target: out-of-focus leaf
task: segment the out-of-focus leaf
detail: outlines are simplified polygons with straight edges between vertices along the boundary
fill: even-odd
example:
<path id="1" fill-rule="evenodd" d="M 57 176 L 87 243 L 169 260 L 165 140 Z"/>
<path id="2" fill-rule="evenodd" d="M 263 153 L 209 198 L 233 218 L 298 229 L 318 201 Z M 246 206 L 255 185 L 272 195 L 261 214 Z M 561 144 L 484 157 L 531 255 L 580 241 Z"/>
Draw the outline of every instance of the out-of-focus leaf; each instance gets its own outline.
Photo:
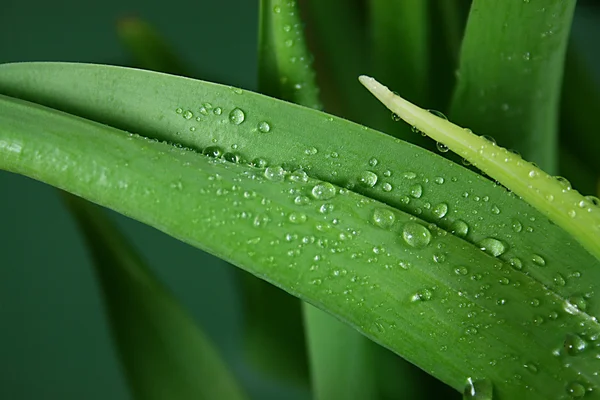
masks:
<path id="1" fill-rule="evenodd" d="M 556 174 L 558 110 L 565 52 L 576 0 L 509 1 L 501 0 L 473 0 L 461 50 L 457 86 L 452 103 L 450 116 L 453 121 L 478 133 L 494 137 L 502 146 L 516 150 L 551 174 Z"/>
<path id="2" fill-rule="evenodd" d="M 179 400 L 190 399 L 224 399 L 241 400 L 246 398 L 212 343 L 199 329 L 180 305 L 154 276 L 116 228 L 108 220 L 99 208 L 77 197 L 66 194 L 64 198 L 79 225 L 89 249 L 101 285 L 113 335 L 133 396 L 138 400 L 167 399 Z"/>

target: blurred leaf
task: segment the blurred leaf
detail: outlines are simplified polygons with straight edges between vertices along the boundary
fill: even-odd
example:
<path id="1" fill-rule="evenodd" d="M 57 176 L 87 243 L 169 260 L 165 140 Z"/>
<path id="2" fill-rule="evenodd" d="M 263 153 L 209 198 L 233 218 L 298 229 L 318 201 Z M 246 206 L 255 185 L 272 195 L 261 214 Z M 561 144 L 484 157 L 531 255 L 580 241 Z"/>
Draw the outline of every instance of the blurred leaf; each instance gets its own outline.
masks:
<path id="1" fill-rule="evenodd" d="M 458 81 L 451 108 L 450 116 L 453 121 L 480 134 L 491 135 L 502 146 L 516 150 L 551 174 L 555 174 L 557 167 L 557 139 L 558 107 L 566 46 L 576 0 L 509 1 L 501 0 L 473 0 L 461 51 Z"/>
<path id="2" fill-rule="evenodd" d="M 422 103 L 428 101 L 430 67 L 429 46 L 429 6 L 428 1 L 418 0 L 406 0 L 402 1 L 386 0 L 374 0 L 369 2 L 370 49 L 372 65 L 372 74 L 387 82 L 408 97 Z M 390 115 L 379 112 L 371 113 L 372 118 L 368 125 L 387 132 L 395 132 L 393 135 L 424 147 L 433 147 L 430 141 L 420 135 L 415 135 L 408 126 L 401 124 L 395 124 Z"/>
<path id="3" fill-rule="evenodd" d="M 158 399 L 244 399 L 242 392 L 212 343 L 197 327 L 190 317 L 154 276 L 116 228 L 108 220 L 99 208 L 74 196 L 66 194 L 63 198 L 72 212 L 88 246 L 101 285 L 113 335 L 134 398 L 147 400 Z"/>
<path id="4" fill-rule="evenodd" d="M 364 69 L 368 64 L 367 40 L 365 26 L 366 19 L 362 0 L 305 0 L 300 2 L 303 19 L 307 25 L 307 41 L 311 52 L 315 57 L 314 67 L 317 75 L 317 84 L 321 91 L 321 99 L 327 112 L 355 121 L 364 123 L 373 117 L 366 111 L 365 107 L 374 108 L 372 102 L 365 105 L 365 100 L 369 100 L 368 96 L 356 86 L 348 83 L 354 81 L 359 74 L 364 73 Z"/>
<path id="5" fill-rule="evenodd" d="M 377 399 L 376 380 L 376 362 L 374 358 L 373 345 L 358 332 L 320 310 L 310 305 L 305 303 L 304 312 L 311 363 L 311 373 L 313 381 L 314 399 L 318 400 L 337 399 L 356 400 L 369 399 Z"/>
<path id="6" fill-rule="evenodd" d="M 567 53 L 561 105 L 562 116 L 561 121 L 561 132 L 560 143 L 562 148 L 570 154 L 565 156 L 576 162 L 580 169 L 580 173 L 564 174 L 572 178 L 574 185 L 577 181 L 577 187 L 585 193 L 593 194 L 595 183 L 600 177 L 600 169 L 598 165 L 598 155 L 600 151 L 600 132 L 597 127 L 596 119 L 600 112 L 600 88 L 591 73 L 590 67 L 585 64 L 575 48 L 571 47 Z M 570 164 L 561 163 L 561 172 L 571 168 Z"/>
<path id="7" fill-rule="evenodd" d="M 146 135 L 141 137 L 18 100 L 4 99 L 0 105 L 0 167 L 56 185 L 151 225 L 233 263 L 332 314 L 461 391 L 468 377 L 479 387 L 481 378 L 491 383 L 498 398 L 542 399 L 597 387 L 593 346 L 600 307 L 593 294 L 600 279 L 599 262 L 535 209 L 489 180 L 422 149 L 323 113 L 234 88 L 139 70 L 78 64 L 31 63 L 0 66 L 0 91 L 29 98 Z M 244 163 L 258 164 L 257 158 L 270 161 L 267 169 L 254 169 Z M 200 156 L 194 148 L 238 163 Z M 579 338 L 584 347 L 564 346 Z M 307 173 L 288 172 L 301 164 Z M 329 182 L 353 189 L 340 189 Z"/>
<path id="8" fill-rule="evenodd" d="M 132 55 L 136 66 L 150 70 L 173 73 L 177 75 L 188 76 L 189 74 L 181 61 L 172 48 L 159 33 L 154 27 L 145 21 L 135 17 L 129 17 L 119 20 L 117 27 L 117 33 L 121 42 Z"/>

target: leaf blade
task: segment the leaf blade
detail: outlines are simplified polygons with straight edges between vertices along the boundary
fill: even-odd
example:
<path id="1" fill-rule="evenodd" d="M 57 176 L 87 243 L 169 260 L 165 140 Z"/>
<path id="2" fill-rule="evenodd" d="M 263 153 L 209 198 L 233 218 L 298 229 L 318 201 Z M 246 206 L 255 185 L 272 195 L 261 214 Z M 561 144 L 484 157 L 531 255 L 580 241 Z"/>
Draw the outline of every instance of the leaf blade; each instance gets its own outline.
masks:
<path id="1" fill-rule="evenodd" d="M 103 292 L 114 339 L 134 397 L 138 399 L 162 399 L 166 397 L 174 399 L 205 398 L 228 398 L 242 400 L 246 398 L 212 344 L 198 328 L 179 304 L 156 279 L 120 233 L 101 213 L 98 208 L 72 195 L 64 195 L 64 199 L 81 230 L 89 248 Z"/>

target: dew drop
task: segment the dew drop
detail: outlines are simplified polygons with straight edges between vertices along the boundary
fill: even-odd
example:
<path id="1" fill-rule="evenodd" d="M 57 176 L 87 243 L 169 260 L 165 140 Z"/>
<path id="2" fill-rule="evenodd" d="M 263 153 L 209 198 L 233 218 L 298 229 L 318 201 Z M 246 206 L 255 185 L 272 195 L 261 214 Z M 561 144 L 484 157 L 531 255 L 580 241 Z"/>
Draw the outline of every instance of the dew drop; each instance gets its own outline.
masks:
<path id="1" fill-rule="evenodd" d="M 563 191 L 568 191 L 572 189 L 571 183 L 565 178 L 561 176 L 556 176 L 555 178 L 558 183 L 563 187 Z"/>
<path id="2" fill-rule="evenodd" d="M 376 208 L 373 213 L 372 219 L 374 224 L 382 228 L 387 229 L 391 227 L 395 221 L 395 214 L 391 210 L 383 208 Z"/>
<path id="3" fill-rule="evenodd" d="M 415 198 L 420 198 L 422 195 L 423 189 L 421 185 L 419 184 L 415 184 L 410 187 L 409 190 L 410 195 Z"/>
<path id="4" fill-rule="evenodd" d="M 468 233 L 469 229 L 469 227 L 467 223 L 461 220 L 457 220 L 452 223 L 452 224 L 450 228 L 452 233 L 456 235 L 461 237 L 465 237 Z"/>
<path id="5" fill-rule="evenodd" d="M 523 266 L 522 260 L 516 257 L 514 257 L 508 260 L 508 261 L 511 266 L 515 269 L 518 270 L 522 270 Z"/>
<path id="6" fill-rule="evenodd" d="M 268 179 L 272 181 L 281 181 L 284 179 L 285 175 L 285 170 L 280 166 L 271 166 L 266 168 L 264 172 L 264 176 Z"/>
<path id="7" fill-rule="evenodd" d="M 334 197 L 336 193 L 336 189 L 331 183 L 327 182 L 323 182 L 316 185 L 312 188 L 311 192 L 314 197 L 319 200 L 328 200 Z"/>
<path id="8" fill-rule="evenodd" d="M 523 227 L 521 223 L 518 220 L 514 219 L 513 219 L 511 224 L 513 231 L 517 232 L 517 233 L 522 231 Z"/>
<path id="9" fill-rule="evenodd" d="M 265 121 L 260 121 L 262 122 L 259 122 L 257 127 L 259 131 L 263 133 L 267 133 L 270 132 L 271 128 L 270 124 L 269 123 Z"/>
<path id="10" fill-rule="evenodd" d="M 574 315 L 578 314 L 585 311 L 587 307 L 587 302 L 583 297 L 579 296 L 572 296 L 565 301 L 564 306 L 564 310 L 568 313 Z"/>
<path id="11" fill-rule="evenodd" d="M 427 111 L 439 118 L 446 120 L 448 119 L 442 112 L 432 109 L 428 109 Z"/>
<path id="12" fill-rule="evenodd" d="M 184 113 L 183 111 L 183 117 L 188 120 L 192 118 L 193 116 L 193 115 L 192 111 L 188 110 L 187 109 Z"/>
<path id="13" fill-rule="evenodd" d="M 456 267 L 454 271 L 457 275 L 461 275 L 464 276 L 468 274 L 468 270 L 467 267 L 463 266 L 458 266 L 460 267 Z"/>
<path id="14" fill-rule="evenodd" d="M 532 262 L 537 265 L 540 266 L 545 266 L 546 264 L 546 263 L 545 259 L 541 256 L 537 254 L 533 254 L 532 257 Z"/>
<path id="15" fill-rule="evenodd" d="M 366 187 L 374 187 L 378 180 L 378 176 L 374 173 L 371 171 L 364 171 L 360 174 L 359 178 L 359 182 L 361 186 Z"/>
<path id="16" fill-rule="evenodd" d="M 436 177 L 434 180 L 434 181 L 436 184 L 440 184 L 440 185 L 444 183 L 445 181 L 446 180 L 442 177 Z"/>
<path id="17" fill-rule="evenodd" d="M 562 287 L 566 285 L 566 281 L 564 277 L 559 273 L 560 274 L 555 275 L 554 279 L 553 277 L 553 283 L 554 281 L 555 285 L 560 286 Z"/>
<path id="18" fill-rule="evenodd" d="M 229 117 L 230 122 L 236 125 L 239 125 L 244 122 L 245 118 L 245 114 L 244 111 L 239 108 L 235 108 L 230 112 Z"/>
<path id="19" fill-rule="evenodd" d="M 436 146 L 437 150 L 443 153 L 445 153 L 449 151 L 449 147 L 444 144 L 440 142 L 436 142 Z"/>
<path id="20" fill-rule="evenodd" d="M 209 146 L 203 150 L 203 154 L 209 156 L 209 157 L 218 158 L 222 156 L 223 152 L 221 148 L 217 146 Z"/>
<path id="21" fill-rule="evenodd" d="M 217 115 L 217 116 L 222 114 L 222 109 L 221 107 L 217 107 L 213 109 L 213 114 Z"/>
<path id="22" fill-rule="evenodd" d="M 448 205 L 445 203 L 441 203 L 437 205 L 432 209 L 432 214 L 437 218 L 442 218 L 447 215 L 448 209 Z"/>
<path id="23" fill-rule="evenodd" d="M 489 379 L 480 379 L 476 380 L 472 378 L 468 378 L 465 387 L 463 391 L 463 400 L 493 400 L 493 385 Z"/>
<path id="24" fill-rule="evenodd" d="M 312 147 L 305 149 L 305 151 L 304 151 L 306 155 L 314 155 L 318 153 L 318 149 L 315 147 Z"/>
<path id="25" fill-rule="evenodd" d="M 401 121 L 400 115 L 399 117 L 397 114 L 393 113 L 391 115 L 391 119 L 395 122 L 397 122 Z"/>
<path id="26" fill-rule="evenodd" d="M 374 167 L 378 165 L 378 161 L 376 157 L 375 159 L 374 157 L 370 159 L 369 160 L 368 162 L 371 167 Z"/>
<path id="27" fill-rule="evenodd" d="M 289 214 L 289 221 L 292 223 L 296 224 L 300 224 L 306 222 L 307 218 L 306 214 L 293 212 Z"/>
<path id="28" fill-rule="evenodd" d="M 418 224 L 414 222 L 409 222 L 405 224 L 403 229 L 402 236 L 405 242 L 409 245 L 416 248 L 421 248 L 426 247 L 430 243 L 431 239 L 431 232 L 427 228 L 422 225 Z"/>
<path id="29" fill-rule="evenodd" d="M 393 188 L 391 184 L 389 183 L 384 183 L 382 186 L 382 190 L 386 192 L 388 192 L 392 191 Z"/>
<path id="30" fill-rule="evenodd" d="M 176 111 L 177 114 L 181 114 L 183 113 L 183 109 L 181 108 L 177 108 Z"/>
<path id="31" fill-rule="evenodd" d="M 485 238 L 478 243 L 480 249 L 495 257 L 502 255 L 507 249 L 507 247 L 505 243 L 497 239 L 493 238 Z"/>
<path id="32" fill-rule="evenodd" d="M 498 215 L 501 212 L 499 208 L 495 205 L 493 205 L 491 209 L 492 214 Z"/>
<path id="33" fill-rule="evenodd" d="M 416 293 L 411 297 L 411 301 L 415 302 L 418 301 L 430 301 L 433 296 L 433 294 L 431 290 L 425 288 L 421 290 Z"/>
<path id="34" fill-rule="evenodd" d="M 586 350 L 588 345 L 587 342 L 578 335 L 573 333 L 570 333 L 566 335 L 563 346 L 567 354 L 571 356 L 575 356 L 580 354 Z"/>
<path id="35" fill-rule="evenodd" d="M 586 388 L 580 383 L 575 381 L 567 384 L 566 389 L 567 394 L 572 398 L 576 398 L 575 399 L 584 397 L 586 393 Z"/>

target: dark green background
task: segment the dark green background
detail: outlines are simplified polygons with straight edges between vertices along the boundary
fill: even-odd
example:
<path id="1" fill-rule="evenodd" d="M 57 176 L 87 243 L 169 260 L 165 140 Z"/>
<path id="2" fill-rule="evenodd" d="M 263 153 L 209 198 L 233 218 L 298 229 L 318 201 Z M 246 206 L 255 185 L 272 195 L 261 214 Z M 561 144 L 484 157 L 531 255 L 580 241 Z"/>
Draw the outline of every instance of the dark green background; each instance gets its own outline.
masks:
<path id="1" fill-rule="evenodd" d="M 128 399 L 128 393 L 105 323 L 100 295 L 87 255 L 73 223 L 53 188 L 22 177 L 0 172 L 0 209 L 2 213 L 0 239 L 0 399 Z M 252 89 L 256 88 L 256 39 L 258 2 L 249 0 L 153 2 L 138 0 L 114 0 L 88 3 L 71 0 L 24 2 L 16 0 L 2 0 L 0 7 L 0 62 L 52 60 L 106 63 L 125 65 L 129 62 L 128 56 L 117 40 L 114 27 L 118 17 L 133 15 L 146 19 L 157 27 L 200 77 Z M 241 316 L 238 298 L 230 267 L 218 260 L 139 223 L 117 216 L 118 222 L 159 275 L 191 312 L 215 343 L 253 397 L 263 399 L 307 399 L 309 394 L 300 389 L 282 387 L 251 371 L 240 359 Z M 600 65 L 600 54 L 594 50 L 599 33 L 598 15 L 592 16 L 590 9 L 580 7 L 574 30 L 578 45 L 594 65 Z"/>

